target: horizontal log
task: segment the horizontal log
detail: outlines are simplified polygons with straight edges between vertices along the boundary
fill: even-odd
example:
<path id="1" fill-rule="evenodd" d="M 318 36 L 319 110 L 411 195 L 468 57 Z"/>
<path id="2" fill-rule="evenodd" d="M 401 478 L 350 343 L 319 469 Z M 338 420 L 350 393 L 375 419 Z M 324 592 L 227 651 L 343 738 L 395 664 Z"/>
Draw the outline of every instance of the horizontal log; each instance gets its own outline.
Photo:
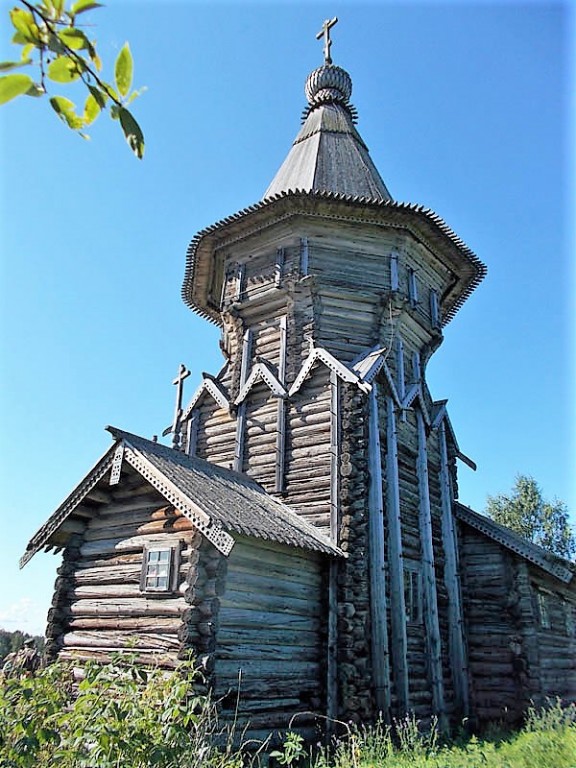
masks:
<path id="1" fill-rule="evenodd" d="M 177 636 L 169 634 L 114 632 L 100 630 L 96 632 L 67 632 L 62 639 L 64 647 L 110 649 L 114 648 L 121 649 L 130 649 L 152 651 L 161 651 L 178 650 L 180 646 Z"/>

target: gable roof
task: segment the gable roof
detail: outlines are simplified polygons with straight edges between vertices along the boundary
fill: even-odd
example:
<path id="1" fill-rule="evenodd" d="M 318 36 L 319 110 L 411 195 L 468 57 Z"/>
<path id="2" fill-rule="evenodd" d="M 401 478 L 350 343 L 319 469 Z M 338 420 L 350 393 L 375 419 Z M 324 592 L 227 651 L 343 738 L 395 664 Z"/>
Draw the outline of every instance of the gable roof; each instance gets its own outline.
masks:
<path id="1" fill-rule="evenodd" d="M 108 472 L 112 469 L 111 482 L 115 482 L 114 467 L 125 461 L 165 498 L 176 507 L 226 556 L 234 545 L 233 533 L 269 540 L 299 548 L 340 556 L 345 554 L 316 528 L 297 515 L 292 509 L 272 497 L 257 483 L 247 476 L 186 454 L 113 427 L 107 427 L 114 437 L 115 443 L 33 537 L 20 561 L 21 568 L 44 546 L 51 546 L 51 538 Z"/>
<path id="2" fill-rule="evenodd" d="M 576 571 L 576 564 L 559 557 L 528 540 L 506 527 L 485 516 L 480 514 L 456 501 L 454 511 L 457 518 L 524 558 L 565 583 L 569 583 L 573 578 Z"/>

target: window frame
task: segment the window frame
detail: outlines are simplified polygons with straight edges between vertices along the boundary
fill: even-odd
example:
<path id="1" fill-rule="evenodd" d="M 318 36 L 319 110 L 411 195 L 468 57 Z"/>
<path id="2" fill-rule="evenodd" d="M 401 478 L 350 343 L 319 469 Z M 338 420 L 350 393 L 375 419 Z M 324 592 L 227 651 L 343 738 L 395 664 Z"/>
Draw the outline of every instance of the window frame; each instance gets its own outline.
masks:
<path id="1" fill-rule="evenodd" d="M 178 590 L 178 580 L 180 560 L 181 540 L 173 542 L 148 542 L 144 545 L 143 552 L 140 579 L 140 591 L 145 594 L 152 595 L 158 594 L 163 595 L 174 593 Z M 155 566 L 150 557 L 156 553 L 168 552 L 166 580 L 166 586 L 151 586 L 147 583 L 149 578 L 153 578 L 155 576 L 150 573 L 150 568 Z M 160 574 L 155 577 L 160 579 Z M 162 562 L 159 560 L 158 565 Z"/>

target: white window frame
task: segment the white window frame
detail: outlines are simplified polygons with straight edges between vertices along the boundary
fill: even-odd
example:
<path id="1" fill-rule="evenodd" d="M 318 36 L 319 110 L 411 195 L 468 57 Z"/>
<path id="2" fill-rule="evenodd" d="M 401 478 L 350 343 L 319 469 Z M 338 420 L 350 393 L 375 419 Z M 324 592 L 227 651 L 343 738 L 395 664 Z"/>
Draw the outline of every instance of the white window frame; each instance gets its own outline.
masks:
<path id="1" fill-rule="evenodd" d="M 147 594 L 153 593 L 168 594 L 177 591 L 179 571 L 181 545 L 180 541 L 167 543 L 151 541 L 144 545 L 140 581 L 140 591 Z M 164 578 L 161 569 L 165 569 L 166 584 L 152 584 L 148 580 Z M 153 573 L 154 568 L 158 569 L 157 574 Z M 167 554 L 166 558 L 162 557 Z"/>

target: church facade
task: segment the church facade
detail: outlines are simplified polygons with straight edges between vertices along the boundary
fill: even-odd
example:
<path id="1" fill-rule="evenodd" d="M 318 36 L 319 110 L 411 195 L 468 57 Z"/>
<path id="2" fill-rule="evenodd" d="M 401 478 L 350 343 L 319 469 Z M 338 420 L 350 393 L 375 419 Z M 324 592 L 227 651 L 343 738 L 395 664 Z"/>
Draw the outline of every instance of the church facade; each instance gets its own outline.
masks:
<path id="1" fill-rule="evenodd" d="M 444 400 L 434 398 L 426 383 L 426 364 L 443 340 L 444 329 L 486 274 L 484 265 L 435 213 L 420 206 L 394 202 L 357 129 L 349 74 L 331 62 L 327 27 L 325 62 L 306 79 L 307 107 L 299 134 L 261 202 L 199 232 L 189 246 L 182 294 L 186 305 L 220 327 L 224 366 L 216 375 L 206 374 L 187 407 L 177 409 L 171 448 L 111 427 L 114 444 L 31 540 L 22 564 L 44 547 L 64 550 L 46 634 L 51 658 L 108 660 L 115 651 L 137 651 L 141 661 L 171 666 L 192 652 L 202 661 L 225 713 L 240 701 L 240 714 L 255 735 L 287 726 L 294 713 L 302 713 L 294 724 L 311 734 L 319 716 L 364 723 L 413 711 L 418 718 L 439 717 L 441 722 L 517 720 L 532 700 L 542 704 L 547 696 L 576 700 L 576 568 L 458 502 L 457 461 L 473 464 L 460 450 Z"/>

